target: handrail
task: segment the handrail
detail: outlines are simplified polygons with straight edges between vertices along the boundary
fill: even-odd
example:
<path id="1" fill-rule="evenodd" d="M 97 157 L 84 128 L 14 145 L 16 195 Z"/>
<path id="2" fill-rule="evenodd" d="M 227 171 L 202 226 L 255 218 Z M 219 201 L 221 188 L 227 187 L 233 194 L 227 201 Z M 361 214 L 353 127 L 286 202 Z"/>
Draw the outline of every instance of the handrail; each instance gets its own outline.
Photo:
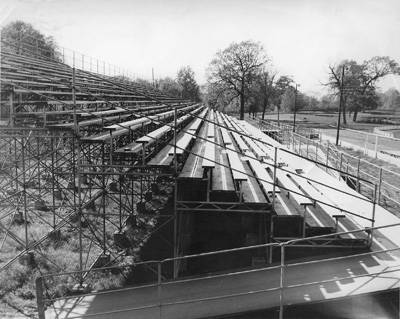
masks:
<path id="1" fill-rule="evenodd" d="M 274 243 L 244 247 L 198 254 L 183 256 L 178 258 L 193 257 L 199 257 L 214 254 L 232 252 L 261 247 L 275 246 L 279 246 L 281 250 L 281 261 L 280 265 L 262 268 L 215 275 L 192 278 L 185 280 L 168 281 L 168 282 L 163 281 L 160 272 L 158 275 L 158 280 L 152 284 L 104 291 L 81 294 L 77 296 L 72 296 L 49 299 L 44 299 L 42 295 L 40 296 L 42 313 L 42 318 L 44 318 L 44 303 L 77 298 L 81 299 L 86 296 L 110 294 L 117 292 L 133 290 L 145 287 L 158 287 L 158 298 L 159 302 L 139 307 L 133 307 L 89 314 L 86 314 L 82 317 L 96 317 L 96 316 L 140 310 L 148 308 L 159 308 L 167 306 L 224 299 L 275 291 L 279 292 L 280 298 L 280 318 L 283 318 L 283 312 L 285 303 L 284 298 L 284 292 L 289 289 L 293 289 L 307 286 L 340 281 L 346 279 L 350 279 L 374 276 L 387 273 L 400 272 L 400 268 L 390 269 L 384 269 L 376 272 L 337 277 L 307 282 L 303 282 L 294 284 L 285 284 L 286 273 L 290 272 L 290 268 L 299 267 L 306 265 L 313 264 L 330 262 L 339 260 L 356 259 L 359 257 L 389 253 L 400 250 L 400 247 L 350 255 L 327 258 L 316 260 L 292 263 L 285 262 L 285 248 L 299 241 L 326 237 L 330 235 L 322 235 L 305 238 L 290 240 L 280 243 Z M 163 286 L 180 282 L 189 282 L 195 280 L 218 278 L 222 278 L 232 276 L 236 276 L 251 272 L 275 270 L 280 268 L 280 284 L 276 286 L 263 289 L 241 291 L 230 294 L 225 294 L 208 297 L 192 298 L 168 302 L 163 302 Z M 400 226 L 400 222 L 395 224 L 373 227 L 362 229 L 337 233 L 337 235 L 341 235 L 364 231 L 369 231 L 392 227 Z M 50 276 L 55 276 L 71 274 L 77 272 L 70 272 L 61 274 L 47 274 L 39 277 L 38 284 L 43 286 L 43 280 Z M 163 262 L 176 260 L 176 258 L 170 258 L 158 261 L 149 261 L 149 263 L 159 263 L 158 272 L 161 271 L 161 265 Z M 117 267 L 105 267 L 96 270 L 98 271 Z M 142 262 L 131 266 L 142 264 L 147 262 Z M 44 292 L 39 290 L 42 294 Z"/>
<path id="2" fill-rule="evenodd" d="M 132 266 L 136 266 L 146 264 L 150 264 L 170 262 L 175 260 L 179 260 L 189 258 L 193 258 L 234 252 L 254 249 L 261 248 L 273 247 L 278 246 L 286 246 L 298 242 L 317 239 L 323 238 L 327 238 L 332 237 L 332 234 L 325 234 L 316 236 L 294 239 L 288 240 L 284 242 L 274 243 L 270 243 L 248 246 L 241 247 L 229 249 L 219 250 L 202 253 L 180 256 L 173 258 L 168 258 L 160 260 L 152 260 L 135 263 L 130 265 L 118 266 L 112 266 L 93 269 L 88 269 L 59 273 L 51 273 L 45 274 L 41 276 L 42 278 L 51 277 L 81 273 L 81 272 L 100 271 L 124 268 L 131 268 Z M 362 232 L 369 232 L 372 230 L 376 230 L 400 226 L 400 222 L 398 223 L 380 226 L 369 227 L 353 230 L 340 232 L 336 232 L 334 235 L 338 237 L 345 235 Z M 384 252 L 383 250 L 378 252 Z"/>

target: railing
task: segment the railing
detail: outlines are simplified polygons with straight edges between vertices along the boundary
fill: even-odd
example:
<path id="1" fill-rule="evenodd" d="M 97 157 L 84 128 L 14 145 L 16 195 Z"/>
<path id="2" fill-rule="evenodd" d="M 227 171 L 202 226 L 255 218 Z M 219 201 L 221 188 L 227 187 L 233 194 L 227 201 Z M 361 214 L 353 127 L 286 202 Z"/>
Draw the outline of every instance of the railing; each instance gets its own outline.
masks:
<path id="1" fill-rule="evenodd" d="M 79 271 L 46 275 L 37 278 L 36 283 L 38 310 L 40 319 L 44 319 L 46 306 L 56 312 L 67 311 L 73 313 L 66 318 L 87 318 L 99 316 L 126 313 L 132 315 L 143 310 L 151 311 L 159 318 L 165 318 L 167 313 L 185 305 L 194 305 L 201 302 L 203 310 L 207 308 L 204 303 L 221 302 L 228 300 L 230 304 L 252 302 L 257 309 L 265 309 L 279 306 L 279 318 L 284 318 L 284 306 L 288 303 L 292 304 L 304 302 L 304 296 L 308 291 L 308 287 L 334 285 L 340 283 L 344 285 L 353 283 L 358 278 L 377 278 L 379 274 L 391 273 L 393 277 L 400 278 L 400 268 L 390 268 L 385 264 L 376 271 L 376 266 L 370 273 L 365 268 L 374 256 L 374 267 L 377 260 L 397 260 L 394 255 L 400 248 L 386 249 L 356 254 L 309 261 L 291 262 L 286 261 L 287 250 L 297 246 L 302 246 L 301 242 L 305 240 L 328 238 L 333 235 L 323 235 L 314 237 L 294 239 L 279 243 L 272 243 L 184 256 L 156 261 L 139 262 L 135 264 L 118 267 L 109 267 Z M 202 276 L 181 278 L 175 281 L 170 270 L 172 263 L 188 264 L 192 261 L 207 263 L 215 256 L 222 256 L 224 261 L 230 258 L 235 259 L 244 255 L 260 255 L 263 251 L 280 249 L 280 257 L 277 262 L 268 267 L 252 268 L 226 273 L 206 274 Z M 72 309 L 86 297 L 111 295 L 115 293 L 134 293 L 142 288 L 150 289 L 153 297 L 151 301 L 144 300 L 136 302 L 134 298 L 130 299 L 130 303 L 125 308 L 74 315 Z M 120 286 L 109 290 L 101 288 L 97 283 L 113 274 L 129 275 L 142 273 L 144 269 L 153 275 L 132 287 L 124 287 L 121 280 Z M 171 296 L 169 289 L 175 284 L 190 284 L 191 289 L 213 279 L 218 279 L 218 286 L 227 288 L 219 292 L 214 289 L 205 289 L 202 295 L 192 298 L 183 290 L 178 299 Z M 67 277 L 68 286 L 75 286 L 81 289 L 79 294 L 67 296 L 61 295 L 55 297 L 50 294 L 61 277 Z M 242 289 L 235 289 L 235 280 L 229 280 L 256 273 L 260 273 L 260 278 L 253 286 Z M 381 228 L 400 227 L 400 223 L 337 233 L 335 237 L 362 232 L 370 235 Z M 85 291 L 85 287 L 80 278 L 85 278 L 85 282 L 96 284 L 97 291 Z M 290 300 L 286 295 L 297 288 L 301 293 L 301 298 L 296 300 L 291 293 Z M 61 301 L 67 302 L 73 299 L 70 308 L 58 308 Z M 362 271 L 348 273 L 347 269 L 361 265 L 363 263 Z M 261 301 L 255 301 L 256 295 L 262 295 Z M 327 264 L 335 267 L 320 267 Z M 296 276 L 299 268 L 302 275 Z M 310 276 L 302 276 L 308 272 Z"/>
<path id="2" fill-rule="evenodd" d="M 28 52 L 32 56 L 65 63 L 71 67 L 107 76 L 119 76 L 136 81 L 138 78 L 150 80 L 150 76 L 143 76 L 121 67 L 107 62 L 98 58 L 87 55 L 81 52 L 60 46 L 55 46 L 52 50 L 44 48 L 42 44 L 41 45 L 42 40 L 26 35 L 24 37 L 21 41 L 14 41 L 2 40 L 3 44 L 3 48 L 8 45 L 19 54 L 24 54 L 24 52 Z"/>
<path id="3" fill-rule="evenodd" d="M 345 181 L 359 192 L 371 199 L 373 197 L 374 185 L 377 185 L 377 205 L 383 205 L 394 214 L 398 213 L 400 202 L 398 198 L 400 191 L 400 174 L 383 166 L 372 163 L 360 156 L 354 156 L 338 148 L 333 144 L 328 141 L 322 140 L 320 131 L 315 130 L 304 134 L 302 130 L 296 130 L 294 133 L 291 125 L 282 124 L 278 127 L 273 121 L 260 121 L 261 128 L 268 129 L 280 130 L 283 137 L 282 142 L 298 154 L 316 162 L 324 165 L 325 169 L 332 172 L 331 167 L 338 169 L 335 174 L 340 178 L 343 177 Z M 310 138 L 309 134 L 313 134 L 314 138 Z"/>

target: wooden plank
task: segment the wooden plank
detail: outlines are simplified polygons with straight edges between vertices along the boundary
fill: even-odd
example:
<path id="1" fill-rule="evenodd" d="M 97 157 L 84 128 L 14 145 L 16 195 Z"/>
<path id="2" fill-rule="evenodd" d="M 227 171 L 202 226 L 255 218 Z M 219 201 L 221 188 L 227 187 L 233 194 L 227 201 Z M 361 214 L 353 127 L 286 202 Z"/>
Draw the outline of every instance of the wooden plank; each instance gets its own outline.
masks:
<path id="1" fill-rule="evenodd" d="M 223 143 L 221 135 L 220 130 L 216 130 L 216 140 L 218 145 L 216 147 L 216 158 L 217 164 L 213 170 L 212 183 L 212 190 L 219 191 L 225 191 L 234 192 L 235 190 L 232 174 L 232 172 L 229 167 L 229 162 L 225 151 L 223 147 Z"/>
<path id="2" fill-rule="evenodd" d="M 244 155 L 246 152 L 246 151 L 250 150 L 250 149 L 239 134 L 234 132 L 232 135 L 239 148 Z"/>
<path id="3" fill-rule="evenodd" d="M 234 180 L 237 181 L 244 181 L 248 180 L 248 176 L 244 174 L 245 170 L 243 164 L 240 159 L 237 153 L 229 149 L 226 150 L 226 151 L 230 165 L 232 169 L 232 175 Z"/>
<path id="4" fill-rule="evenodd" d="M 207 137 L 214 138 L 215 136 L 215 127 L 214 123 L 208 123 L 208 126 Z"/>
<path id="5" fill-rule="evenodd" d="M 243 194 L 243 198 L 244 202 L 253 203 L 264 203 L 268 202 L 255 177 L 249 176 L 248 175 L 248 180 L 243 182 L 241 190 Z M 246 173 L 251 174 L 250 167 L 249 169 L 246 164 L 245 169 Z"/>
<path id="6" fill-rule="evenodd" d="M 289 174 L 286 172 L 279 169 L 276 170 L 277 174 L 278 182 L 283 186 L 282 191 L 287 191 L 298 205 L 302 206 L 303 205 L 314 205 L 314 202 L 306 197 L 306 195 L 293 181 L 293 180 L 289 178 Z M 304 193 L 305 196 L 300 195 Z"/>
<path id="7" fill-rule="evenodd" d="M 192 135 L 187 133 L 182 134 L 177 140 L 176 154 L 183 154 L 192 140 L 192 139 L 196 137 Z M 174 146 L 169 146 L 169 150 L 168 153 L 169 155 L 173 155 L 175 151 L 174 150 Z M 172 143 L 174 142 L 172 139 Z"/>
<path id="8" fill-rule="evenodd" d="M 136 140 L 137 143 L 149 143 L 155 140 L 160 138 L 167 133 L 172 130 L 172 127 L 168 125 L 165 125 L 149 133 L 148 134 L 137 139 Z"/>
<path id="9" fill-rule="evenodd" d="M 246 136 L 242 136 L 243 139 L 247 144 L 250 148 L 255 154 L 257 158 L 262 159 L 266 157 L 267 157 L 265 152 L 256 144 L 255 143 L 252 139 Z"/>
<path id="10" fill-rule="evenodd" d="M 199 135 L 203 139 L 197 139 L 194 145 L 191 153 L 187 159 L 183 168 L 180 174 L 179 173 L 179 178 L 187 178 L 202 179 L 203 177 L 202 159 L 204 155 L 205 148 L 205 144 L 203 138 L 206 138 L 207 131 L 208 129 L 207 125 L 203 125 L 200 130 Z"/>
<path id="11" fill-rule="evenodd" d="M 204 155 L 205 159 L 203 159 L 202 163 L 202 167 L 205 168 L 214 168 L 215 166 L 215 143 L 214 145 L 215 139 L 213 138 L 208 137 L 206 142 Z"/>
<path id="12" fill-rule="evenodd" d="M 248 158 L 248 163 L 255 175 L 264 192 L 268 195 L 273 193 L 273 179 L 270 175 L 265 168 L 265 166 L 259 161 L 254 159 Z M 275 193 L 279 193 L 280 191 L 279 187 L 277 185 L 275 188 Z"/>
<path id="13" fill-rule="evenodd" d="M 221 127 L 220 129 L 221 131 L 223 141 L 225 145 L 232 145 L 233 143 L 231 138 L 227 130 L 226 129 Z"/>

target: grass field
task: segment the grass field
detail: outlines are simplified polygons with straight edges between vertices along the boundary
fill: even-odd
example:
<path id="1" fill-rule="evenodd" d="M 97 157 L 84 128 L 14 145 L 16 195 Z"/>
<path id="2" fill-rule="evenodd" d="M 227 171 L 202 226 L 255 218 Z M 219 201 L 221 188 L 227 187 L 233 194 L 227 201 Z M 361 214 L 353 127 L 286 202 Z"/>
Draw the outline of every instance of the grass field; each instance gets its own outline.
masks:
<path id="1" fill-rule="evenodd" d="M 316 111 L 314 112 L 301 112 L 297 113 L 296 118 L 296 124 L 302 125 L 313 128 L 327 128 L 336 127 L 337 123 L 338 113 L 324 113 Z M 350 129 L 361 130 L 367 132 L 372 132 L 373 128 L 377 126 L 384 126 L 389 124 L 367 123 L 362 122 L 367 119 L 373 117 L 389 119 L 395 119 L 400 121 L 400 116 L 376 115 L 372 115 L 369 113 L 360 113 L 358 117 L 358 122 L 353 122 L 351 118 L 347 118 L 347 123 L 345 126 L 341 118 L 341 127 L 349 128 Z M 293 124 L 293 113 L 284 113 L 279 115 L 281 121 L 286 122 L 289 124 Z M 265 119 L 277 121 L 277 113 L 265 113 Z M 259 112 L 258 116 L 261 118 L 261 114 Z"/>

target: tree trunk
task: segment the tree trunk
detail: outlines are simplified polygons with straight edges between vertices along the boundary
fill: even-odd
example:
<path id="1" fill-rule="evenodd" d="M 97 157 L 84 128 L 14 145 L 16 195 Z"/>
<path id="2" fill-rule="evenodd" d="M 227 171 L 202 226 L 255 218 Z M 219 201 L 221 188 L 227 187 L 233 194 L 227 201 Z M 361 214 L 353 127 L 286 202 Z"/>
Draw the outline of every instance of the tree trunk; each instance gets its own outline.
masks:
<path id="1" fill-rule="evenodd" d="M 266 110 L 268 103 L 268 97 L 265 97 L 264 100 L 263 109 L 262 116 L 262 120 L 264 120 Z"/>
<path id="2" fill-rule="evenodd" d="M 358 109 L 355 109 L 353 115 L 353 122 L 356 122 L 357 121 Z"/>
<path id="3" fill-rule="evenodd" d="M 240 95 L 240 120 L 244 120 L 244 103 L 245 105 L 244 100 L 244 92 L 242 91 Z"/>

